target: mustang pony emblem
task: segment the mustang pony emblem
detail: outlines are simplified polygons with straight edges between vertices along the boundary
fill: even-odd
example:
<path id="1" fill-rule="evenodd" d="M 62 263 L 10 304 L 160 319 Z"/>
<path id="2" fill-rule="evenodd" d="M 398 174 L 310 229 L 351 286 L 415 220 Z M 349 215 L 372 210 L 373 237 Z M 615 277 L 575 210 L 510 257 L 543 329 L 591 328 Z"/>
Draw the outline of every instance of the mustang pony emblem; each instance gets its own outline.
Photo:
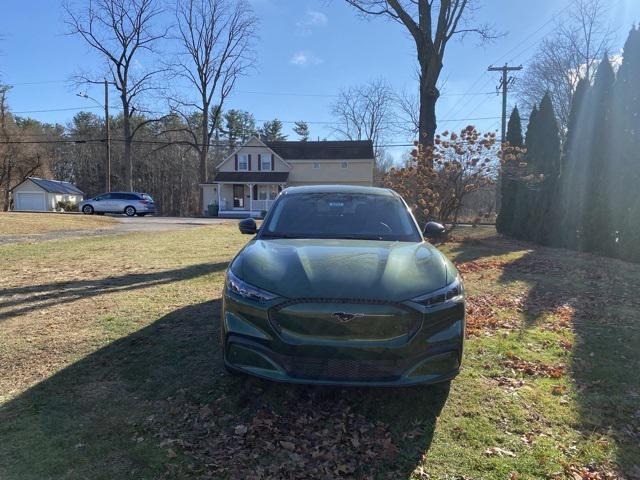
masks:
<path id="1" fill-rule="evenodd" d="M 358 318 L 366 316 L 365 315 L 361 313 L 334 312 L 331 316 L 340 322 L 347 322 L 355 318 Z"/>

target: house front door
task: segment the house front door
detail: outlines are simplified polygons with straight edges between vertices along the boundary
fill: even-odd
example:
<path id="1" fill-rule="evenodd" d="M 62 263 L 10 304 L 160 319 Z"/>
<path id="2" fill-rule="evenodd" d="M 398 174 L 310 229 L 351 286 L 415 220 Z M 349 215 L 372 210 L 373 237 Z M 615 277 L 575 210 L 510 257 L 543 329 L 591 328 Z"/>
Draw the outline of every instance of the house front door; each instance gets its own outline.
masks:
<path id="1" fill-rule="evenodd" d="M 244 208 L 244 204 L 245 200 L 244 195 L 244 185 L 240 184 L 233 184 L 233 208 Z"/>

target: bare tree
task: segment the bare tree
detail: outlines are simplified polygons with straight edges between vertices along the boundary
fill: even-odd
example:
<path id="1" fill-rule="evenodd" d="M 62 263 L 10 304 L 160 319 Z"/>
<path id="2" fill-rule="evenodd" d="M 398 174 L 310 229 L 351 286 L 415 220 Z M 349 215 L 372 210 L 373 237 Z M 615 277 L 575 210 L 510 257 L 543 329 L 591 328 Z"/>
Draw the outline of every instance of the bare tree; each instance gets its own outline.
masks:
<path id="1" fill-rule="evenodd" d="M 124 145 L 124 184 L 129 190 L 133 190 L 133 159 L 132 144 L 137 131 L 154 118 L 133 125 L 132 118 L 141 111 L 140 100 L 153 86 L 151 81 L 163 69 L 150 69 L 142 71 L 139 57 L 145 52 L 153 52 L 154 45 L 167 34 L 167 29 L 155 31 L 155 24 L 163 10 L 159 5 L 158 0 L 89 0 L 77 8 L 68 3 L 64 6 L 70 33 L 81 37 L 88 45 L 102 56 L 106 64 L 108 77 L 118 91 L 122 105 Z M 80 81 L 95 82 L 95 80 L 83 75 Z"/>
<path id="2" fill-rule="evenodd" d="M 195 89 L 197 96 L 193 100 L 173 99 L 173 109 L 186 119 L 191 119 L 186 123 L 192 126 L 188 132 L 191 139 L 190 144 L 197 150 L 199 157 L 199 179 L 202 184 L 208 180 L 207 161 L 210 143 L 215 131 L 220 125 L 223 106 L 239 78 L 252 66 L 254 59 L 252 46 L 256 38 L 257 19 L 249 3 L 245 0 L 179 0 L 176 12 L 181 52 L 175 68 L 177 75 L 187 80 Z"/>
<path id="3" fill-rule="evenodd" d="M 384 174 L 390 169 L 392 160 L 382 145 L 386 139 L 396 118 L 394 109 L 395 103 L 395 94 L 386 80 L 380 78 L 363 85 L 353 86 L 342 90 L 332 106 L 332 113 L 336 120 L 333 132 L 336 136 L 349 140 L 371 140 L 374 147 L 375 162 L 374 171 L 374 183 L 379 185 Z"/>
<path id="4" fill-rule="evenodd" d="M 420 105 L 419 96 L 408 92 L 405 90 L 400 93 L 395 95 L 394 99 L 396 106 L 396 115 L 395 128 L 399 133 L 408 135 L 412 138 L 415 138 L 419 131 L 419 119 Z"/>
<path id="5" fill-rule="evenodd" d="M 10 207 L 10 195 L 11 189 L 33 174 L 44 170 L 42 151 L 37 146 L 28 142 L 33 135 L 41 135 L 42 131 L 36 130 L 30 121 L 24 121 L 20 126 L 9 110 L 7 103 L 7 93 L 11 87 L 0 85 L 0 187 L 2 191 L 0 202 L 3 211 L 8 211 Z"/>
<path id="6" fill-rule="evenodd" d="M 336 120 L 336 124 L 333 128 L 333 133 L 342 138 L 349 140 L 371 140 L 377 152 L 386 135 L 393 120 L 393 104 L 394 92 L 384 79 L 377 79 L 363 85 L 353 86 L 342 90 L 331 107 L 332 113 Z"/>
<path id="7" fill-rule="evenodd" d="M 403 25 L 414 39 L 419 67 L 419 95 L 420 99 L 419 120 L 419 142 L 424 145 L 432 145 L 437 127 L 435 107 L 440 94 L 437 85 L 443 66 L 443 61 L 447 44 L 453 37 L 470 33 L 479 34 L 484 40 L 496 37 L 487 25 L 474 25 L 469 22 L 474 9 L 475 0 L 344 0 L 364 14 L 369 15 L 385 16 Z"/>
<path id="8" fill-rule="evenodd" d="M 550 93 L 562 131 L 566 130 L 570 109 L 571 100 L 579 79 L 584 78 L 591 82 L 598 63 L 611 46 L 612 33 L 607 21 L 606 0 L 573 0 L 571 7 L 566 16 L 559 20 L 552 36 L 542 41 L 517 86 L 521 103 L 530 110 L 546 92 Z"/>

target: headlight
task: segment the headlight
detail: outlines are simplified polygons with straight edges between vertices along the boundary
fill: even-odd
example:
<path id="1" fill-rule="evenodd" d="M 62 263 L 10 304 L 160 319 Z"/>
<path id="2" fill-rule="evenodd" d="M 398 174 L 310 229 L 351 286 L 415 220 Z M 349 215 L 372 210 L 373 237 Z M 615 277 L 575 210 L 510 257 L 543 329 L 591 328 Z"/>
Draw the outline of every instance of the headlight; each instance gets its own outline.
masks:
<path id="1" fill-rule="evenodd" d="M 440 305 L 449 302 L 457 301 L 462 299 L 464 295 L 464 289 L 460 277 L 457 277 L 452 283 L 445 287 L 413 299 L 412 301 L 423 305 L 429 307 Z"/>
<path id="2" fill-rule="evenodd" d="M 244 298 L 260 302 L 265 302 L 277 298 L 277 295 L 271 293 L 249 284 L 241 280 L 231 272 L 231 270 L 227 271 L 226 283 L 227 289 L 235 294 Z"/>

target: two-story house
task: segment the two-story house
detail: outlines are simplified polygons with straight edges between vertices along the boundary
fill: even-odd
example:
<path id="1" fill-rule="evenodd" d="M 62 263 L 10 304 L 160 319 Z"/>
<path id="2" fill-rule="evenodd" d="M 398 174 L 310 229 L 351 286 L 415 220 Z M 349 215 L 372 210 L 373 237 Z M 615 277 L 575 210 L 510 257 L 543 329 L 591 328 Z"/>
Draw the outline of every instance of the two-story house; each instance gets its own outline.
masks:
<path id="1" fill-rule="evenodd" d="M 211 183 L 203 184 L 203 209 L 206 213 L 209 204 L 219 205 L 219 217 L 234 217 L 259 216 L 269 209 L 279 192 L 287 186 L 322 184 L 343 184 L 371 186 L 373 181 L 374 155 L 372 141 L 288 141 L 264 142 L 254 136 L 221 162 L 217 168 L 217 173 Z"/>

